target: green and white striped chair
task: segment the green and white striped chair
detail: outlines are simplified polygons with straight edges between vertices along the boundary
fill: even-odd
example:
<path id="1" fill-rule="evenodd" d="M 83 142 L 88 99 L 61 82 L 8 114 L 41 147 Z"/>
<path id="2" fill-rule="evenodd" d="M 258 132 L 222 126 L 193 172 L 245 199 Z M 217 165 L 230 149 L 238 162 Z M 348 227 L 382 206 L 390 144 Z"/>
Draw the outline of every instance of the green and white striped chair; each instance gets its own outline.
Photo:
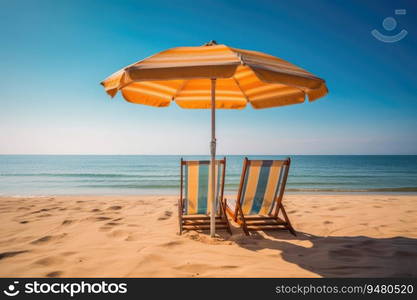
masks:
<path id="1" fill-rule="evenodd" d="M 250 230 L 251 231 L 282 229 L 288 229 L 292 234 L 296 235 L 295 231 L 292 226 L 282 203 L 283 196 L 285 189 L 290 163 L 290 158 L 283 160 L 249 160 L 245 158 L 242 171 L 240 185 L 236 201 L 234 207 L 230 207 L 226 199 L 225 200 L 227 211 L 235 221 L 243 227 L 244 232 L 248 235 Z M 278 216 L 281 211 L 284 219 L 282 219 Z"/>
<path id="2" fill-rule="evenodd" d="M 181 158 L 181 175 L 180 196 L 178 205 L 179 209 L 179 232 L 181 235 L 183 230 L 206 230 L 210 229 L 210 220 L 211 204 L 208 200 L 211 187 L 211 174 L 210 161 L 206 160 L 202 161 L 186 161 Z M 223 198 L 226 158 L 222 160 L 216 160 L 215 168 L 216 188 L 215 192 L 216 208 L 216 230 L 221 229 L 225 229 L 231 234 L 230 225 L 225 212 L 225 204 Z"/>

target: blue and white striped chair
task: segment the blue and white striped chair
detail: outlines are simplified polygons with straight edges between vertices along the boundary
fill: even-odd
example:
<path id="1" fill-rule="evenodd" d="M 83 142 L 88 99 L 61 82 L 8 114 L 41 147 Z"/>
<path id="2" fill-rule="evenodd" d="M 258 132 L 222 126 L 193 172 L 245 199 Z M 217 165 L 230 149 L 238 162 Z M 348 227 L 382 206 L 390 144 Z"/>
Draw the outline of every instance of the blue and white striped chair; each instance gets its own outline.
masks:
<path id="1" fill-rule="evenodd" d="M 208 201 L 211 187 L 211 174 L 210 161 L 206 160 L 202 161 L 186 161 L 181 158 L 181 175 L 180 196 L 178 205 L 179 207 L 179 222 L 180 230 L 179 232 L 181 235 L 183 230 L 206 230 L 210 229 L 210 222 L 211 202 Z M 215 167 L 215 177 L 216 181 L 214 194 L 216 202 L 216 229 L 225 229 L 231 234 L 230 225 L 227 218 L 225 210 L 225 204 L 223 198 L 226 158 L 222 160 L 216 160 Z"/>
<path id="2" fill-rule="evenodd" d="M 241 178 L 240 185 L 236 201 L 233 208 L 230 201 L 225 200 L 227 211 L 235 221 L 243 227 L 244 232 L 248 235 L 250 231 L 282 229 L 288 229 L 292 234 L 296 235 L 295 231 L 292 226 L 282 203 L 283 196 L 285 189 L 290 163 L 290 158 L 283 160 L 249 160 L 245 157 Z M 280 211 L 284 219 L 278 217 Z"/>

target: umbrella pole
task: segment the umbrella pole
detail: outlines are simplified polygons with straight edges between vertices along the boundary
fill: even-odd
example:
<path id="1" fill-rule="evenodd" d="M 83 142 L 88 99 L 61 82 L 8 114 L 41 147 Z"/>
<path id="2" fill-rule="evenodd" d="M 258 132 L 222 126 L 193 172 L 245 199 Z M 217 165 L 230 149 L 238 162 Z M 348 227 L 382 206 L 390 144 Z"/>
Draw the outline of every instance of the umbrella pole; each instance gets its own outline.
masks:
<path id="1" fill-rule="evenodd" d="M 211 159 L 210 168 L 211 166 L 211 187 L 210 191 L 209 200 L 211 203 L 210 227 L 210 236 L 213 237 L 215 236 L 215 217 L 216 213 L 215 196 L 215 186 L 216 188 L 215 179 L 215 164 L 216 148 L 215 125 L 215 109 L 216 111 L 215 103 L 215 99 L 216 79 L 212 77 L 211 82 L 211 141 L 210 145 Z"/>

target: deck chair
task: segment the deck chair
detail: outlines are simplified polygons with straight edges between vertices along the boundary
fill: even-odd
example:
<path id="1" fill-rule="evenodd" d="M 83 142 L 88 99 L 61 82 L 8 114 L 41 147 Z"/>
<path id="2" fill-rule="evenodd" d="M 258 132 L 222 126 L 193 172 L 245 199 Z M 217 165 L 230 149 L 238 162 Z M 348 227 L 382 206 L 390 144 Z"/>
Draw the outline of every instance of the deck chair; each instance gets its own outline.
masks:
<path id="1" fill-rule="evenodd" d="M 210 220 L 211 204 L 209 200 L 209 190 L 211 187 L 211 174 L 210 161 L 206 160 L 202 161 L 186 161 L 181 159 L 180 197 L 178 202 L 179 214 L 179 234 L 182 234 L 183 230 L 210 230 Z M 224 188 L 226 157 L 222 160 L 216 160 L 215 168 L 216 170 L 216 188 L 215 192 L 216 206 L 216 230 L 225 229 L 231 234 L 230 225 L 225 210 L 225 203 L 222 201 Z"/>
<path id="2" fill-rule="evenodd" d="M 234 221 L 241 225 L 246 235 L 251 231 L 271 230 L 280 229 L 287 229 L 294 235 L 296 235 L 295 231 L 292 226 L 282 203 L 283 196 L 285 189 L 290 163 L 290 158 L 283 160 L 249 160 L 245 158 L 242 171 L 240 185 L 235 205 L 232 207 L 230 201 L 225 200 L 227 213 L 232 217 Z M 278 217 L 280 211 L 284 219 Z"/>

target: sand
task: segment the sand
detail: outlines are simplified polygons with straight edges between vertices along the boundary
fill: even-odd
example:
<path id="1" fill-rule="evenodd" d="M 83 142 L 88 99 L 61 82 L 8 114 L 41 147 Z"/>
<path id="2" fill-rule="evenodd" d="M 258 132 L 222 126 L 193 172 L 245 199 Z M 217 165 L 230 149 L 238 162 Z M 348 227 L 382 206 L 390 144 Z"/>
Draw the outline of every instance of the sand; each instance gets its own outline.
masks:
<path id="1" fill-rule="evenodd" d="M 247 237 L 237 225 L 233 224 L 233 235 L 222 232 L 213 240 L 203 233 L 188 232 L 181 236 L 177 235 L 178 227 L 176 196 L 81 196 L 21 198 L 0 197 L 0 277 L 7 277 L 393 277 L 417 277 L 417 196 L 393 195 L 287 195 L 284 202 L 291 220 L 298 233 L 297 238 L 285 231 L 260 233 Z"/>

